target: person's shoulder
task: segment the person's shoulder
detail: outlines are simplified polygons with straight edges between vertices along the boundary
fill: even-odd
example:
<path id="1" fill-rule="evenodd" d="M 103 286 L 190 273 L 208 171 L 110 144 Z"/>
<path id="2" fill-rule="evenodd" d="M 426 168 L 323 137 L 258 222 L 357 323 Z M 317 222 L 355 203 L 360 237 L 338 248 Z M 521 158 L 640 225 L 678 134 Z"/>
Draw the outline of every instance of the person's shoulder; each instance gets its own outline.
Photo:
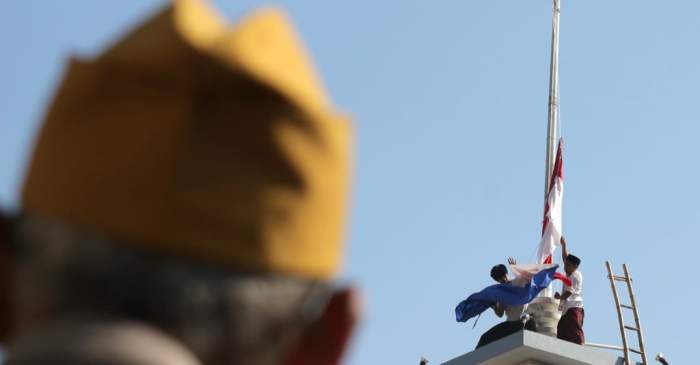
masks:
<path id="1" fill-rule="evenodd" d="M 578 270 L 576 270 L 576 272 L 575 270 L 573 274 L 572 272 L 572 277 L 574 277 L 580 280 L 582 280 L 582 273 Z"/>
<path id="2" fill-rule="evenodd" d="M 521 277 L 519 277 L 511 281 L 511 284 L 517 286 L 524 286 L 530 281 L 526 279 Z"/>
<path id="3" fill-rule="evenodd" d="M 8 363 L 19 365 L 32 365 L 56 363 L 84 365 L 107 364 L 132 365 L 201 365 L 194 354 L 177 340 L 159 329 L 140 323 L 124 321 L 106 322 L 96 321 L 94 322 L 63 322 L 51 324 L 17 340 L 6 354 Z"/>

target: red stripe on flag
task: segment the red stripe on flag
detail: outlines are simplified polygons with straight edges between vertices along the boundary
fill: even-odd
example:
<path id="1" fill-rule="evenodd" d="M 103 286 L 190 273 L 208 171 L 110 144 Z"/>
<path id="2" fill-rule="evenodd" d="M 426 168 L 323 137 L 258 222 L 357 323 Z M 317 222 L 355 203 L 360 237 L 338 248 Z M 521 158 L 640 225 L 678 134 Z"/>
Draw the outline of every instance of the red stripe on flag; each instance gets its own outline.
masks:
<path id="1" fill-rule="evenodd" d="M 559 272 L 555 272 L 554 277 L 554 279 L 557 279 L 562 281 L 565 285 L 570 286 L 572 285 L 572 281 L 563 274 Z"/>

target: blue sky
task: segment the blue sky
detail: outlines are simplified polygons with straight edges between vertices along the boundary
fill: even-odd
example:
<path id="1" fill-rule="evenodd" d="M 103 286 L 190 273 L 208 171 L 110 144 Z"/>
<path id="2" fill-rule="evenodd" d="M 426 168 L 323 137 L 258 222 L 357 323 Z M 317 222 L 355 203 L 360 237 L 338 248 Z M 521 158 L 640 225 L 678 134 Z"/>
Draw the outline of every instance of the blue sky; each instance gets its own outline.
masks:
<path id="1" fill-rule="evenodd" d="M 489 284 L 488 269 L 512 255 L 524 262 L 534 259 L 542 211 L 551 1 L 294 1 L 272 2 L 290 11 L 336 104 L 353 115 L 356 132 L 356 169 L 344 280 L 357 283 L 365 292 L 367 311 L 346 364 L 417 363 L 421 355 L 439 363 L 472 349 L 481 333 L 497 322 L 493 315 L 484 315 L 475 329 L 454 322 L 453 307 L 468 294 Z M 592 342 L 620 344 L 609 283 L 605 277 L 604 260 L 629 264 L 633 275 L 649 353 L 664 352 L 672 363 L 693 363 L 699 320 L 695 312 L 700 299 L 695 282 L 700 230 L 700 170 L 698 165 L 700 126 L 700 2 L 693 0 L 661 1 L 563 1 L 561 60 L 562 131 L 566 140 L 564 225 L 571 251 L 583 259 L 586 338 Z M 17 208 L 23 168 L 45 106 L 69 54 L 92 55 L 164 1 L 124 0 L 118 2 L 22 0 L 7 3 L 0 18 L 0 126 L 0 205 Z M 232 20 L 266 1 L 217 1 L 216 6 Z"/>

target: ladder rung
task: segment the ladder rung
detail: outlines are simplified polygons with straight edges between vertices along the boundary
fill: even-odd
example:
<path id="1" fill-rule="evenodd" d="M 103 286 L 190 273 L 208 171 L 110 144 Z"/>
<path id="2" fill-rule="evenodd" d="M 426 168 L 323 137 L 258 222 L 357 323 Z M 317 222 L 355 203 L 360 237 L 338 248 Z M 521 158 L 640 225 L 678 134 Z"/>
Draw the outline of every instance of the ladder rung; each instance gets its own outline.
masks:
<path id="1" fill-rule="evenodd" d="M 629 348 L 628 350 L 637 354 L 642 355 L 644 354 L 640 351 L 635 349 Z"/>
<path id="2" fill-rule="evenodd" d="M 637 331 L 638 333 L 639 329 L 637 328 L 625 325 L 624 328 L 629 329 L 627 330 Z"/>
<path id="3" fill-rule="evenodd" d="M 613 279 L 619 281 L 627 282 L 627 278 L 622 276 L 613 275 L 612 278 Z M 632 280 L 630 277 L 630 282 L 632 282 Z M 609 278 L 611 277 L 609 276 L 608 276 Z"/>
<path id="4" fill-rule="evenodd" d="M 592 343 L 587 342 L 586 341 L 585 346 L 600 348 L 606 349 L 610 349 L 624 351 L 624 347 L 615 345 L 611 345 Z"/>
<path id="5" fill-rule="evenodd" d="M 629 305 L 621 304 L 620 305 L 621 307 L 626 308 L 632 310 L 634 310 L 634 307 Z"/>

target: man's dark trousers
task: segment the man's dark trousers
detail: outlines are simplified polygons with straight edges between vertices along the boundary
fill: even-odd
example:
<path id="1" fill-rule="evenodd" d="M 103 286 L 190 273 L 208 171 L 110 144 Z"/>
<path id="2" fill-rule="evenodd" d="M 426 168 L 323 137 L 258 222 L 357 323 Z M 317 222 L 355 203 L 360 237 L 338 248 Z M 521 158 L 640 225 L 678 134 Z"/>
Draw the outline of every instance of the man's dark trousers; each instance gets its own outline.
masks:
<path id="1" fill-rule="evenodd" d="M 532 331 L 536 331 L 536 326 L 534 320 L 530 318 L 524 326 L 523 325 L 522 321 L 507 321 L 497 324 L 482 335 L 476 347 L 479 348 L 489 343 L 493 342 L 524 329 Z"/>
<path id="2" fill-rule="evenodd" d="M 585 344 L 585 336 L 582 328 L 584 319 L 585 312 L 583 308 L 569 308 L 560 319 L 557 328 L 557 337 L 560 339 L 581 345 Z"/>

